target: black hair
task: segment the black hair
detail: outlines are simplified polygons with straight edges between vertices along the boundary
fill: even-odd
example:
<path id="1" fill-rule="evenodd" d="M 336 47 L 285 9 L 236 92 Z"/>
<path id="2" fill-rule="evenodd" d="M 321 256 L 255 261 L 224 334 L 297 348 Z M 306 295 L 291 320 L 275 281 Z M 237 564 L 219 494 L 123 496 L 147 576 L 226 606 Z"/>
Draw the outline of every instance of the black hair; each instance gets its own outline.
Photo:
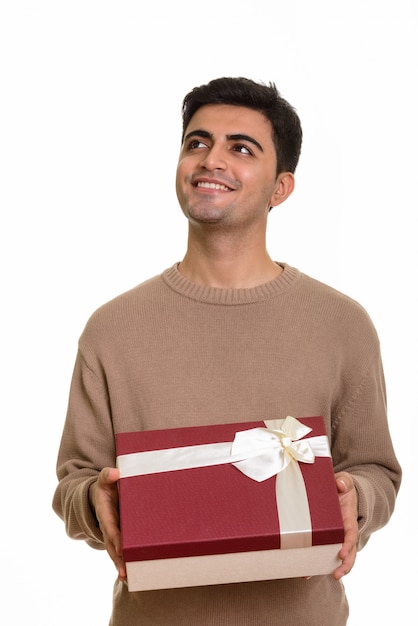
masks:
<path id="1" fill-rule="evenodd" d="M 295 109 L 281 96 L 274 83 L 265 84 L 241 77 L 225 77 L 212 80 L 206 84 L 193 88 L 184 98 L 182 106 L 182 117 L 183 123 L 182 138 L 183 142 L 186 129 L 192 117 L 201 106 L 215 104 L 226 104 L 246 107 L 260 112 L 269 120 L 272 126 L 273 141 L 277 157 L 277 174 L 286 171 L 294 173 L 298 163 L 302 144 L 302 131 L 300 119 Z"/>

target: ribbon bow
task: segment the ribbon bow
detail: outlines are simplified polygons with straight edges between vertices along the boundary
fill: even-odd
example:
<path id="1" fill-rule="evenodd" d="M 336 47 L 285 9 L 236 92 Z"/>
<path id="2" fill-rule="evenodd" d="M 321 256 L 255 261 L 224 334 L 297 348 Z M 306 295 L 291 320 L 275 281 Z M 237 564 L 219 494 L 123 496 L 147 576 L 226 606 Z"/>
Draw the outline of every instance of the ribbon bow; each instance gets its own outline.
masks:
<path id="1" fill-rule="evenodd" d="M 294 460 L 306 463 L 315 463 L 315 454 L 309 440 L 298 441 L 313 430 L 289 415 L 283 422 L 280 429 L 262 428 L 257 428 L 236 432 L 231 451 L 231 456 L 245 456 L 244 460 L 232 463 L 236 468 L 249 477 L 259 482 L 266 480 L 282 471 Z"/>
<path id="2" fill-rule="evenodd" d="M 300 440 L 313 430 L 289 415 L 285 420 L 265 421 L 267 428 L 259 427 L 236 432 L 234 442 L 225 442 L 148 451 L 117 456 L 117 464 L 121 473 L 121 478 L 138 475 L 144 475 L 161 472 L 174 471 L 231 463 L 244 474 L 259 483 L 285 470 L 290 464 L 298 466 L 294 461 L 300 461 L 306 463 L 314 463 L 316 456 L 330 456 L 328 441 L 326 436 L 310 437 L 301 441 Z"/>

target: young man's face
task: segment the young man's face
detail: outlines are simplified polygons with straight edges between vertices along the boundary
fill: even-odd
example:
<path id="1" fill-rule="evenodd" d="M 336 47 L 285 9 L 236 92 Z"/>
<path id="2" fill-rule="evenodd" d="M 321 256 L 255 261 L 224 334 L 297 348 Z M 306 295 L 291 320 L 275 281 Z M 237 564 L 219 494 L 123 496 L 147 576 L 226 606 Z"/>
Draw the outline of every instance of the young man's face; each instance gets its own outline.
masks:
<path id="1" fill-rule="evenodd" d="M 276 176 L 277 159 L 272 137 L 271 123 L 260 113 L 251 109 L 230 105 L 205 105 L 196 112 L 186 129 L 177 167 L 176 189 L 179 202 L 187 218 L 193 223 L 208 223 L 241 226 L 258 221 L 265 222 L 269 207 L 279 204 L 282 200 L 278 191 L 283 174 Z"/>

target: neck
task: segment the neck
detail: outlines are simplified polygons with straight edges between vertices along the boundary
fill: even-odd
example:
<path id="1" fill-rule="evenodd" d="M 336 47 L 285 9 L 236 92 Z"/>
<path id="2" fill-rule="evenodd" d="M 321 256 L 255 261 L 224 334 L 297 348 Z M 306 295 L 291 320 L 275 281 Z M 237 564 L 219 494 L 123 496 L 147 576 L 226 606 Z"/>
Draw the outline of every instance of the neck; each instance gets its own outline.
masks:
<path id="1" fill-rule="evenodd" d="M 220 238 L 218 233 L 216 237 L 201 240 L 191 236 L 189 231 L 188 247 L 184 257 L 178 268 L 181 274 L 196 284 L 221 288 L 251 288 L 265 283 L 277 277 L 283 269 L 274 262 L 268 254 L 264 240 L 250 243 L 242 240 L 234 244 L 228 237 Z"/>

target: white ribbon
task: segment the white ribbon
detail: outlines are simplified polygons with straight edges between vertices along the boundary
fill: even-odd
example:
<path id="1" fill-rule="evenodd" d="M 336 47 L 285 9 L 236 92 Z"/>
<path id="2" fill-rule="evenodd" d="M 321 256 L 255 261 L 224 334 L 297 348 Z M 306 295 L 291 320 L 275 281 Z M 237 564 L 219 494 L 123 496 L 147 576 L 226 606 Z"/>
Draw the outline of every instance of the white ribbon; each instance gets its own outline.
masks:
<path id="1" fill-rule="evenodd" d="M 259 482 L 266 480 L 284 470 L 292 460 L 313 464 L 316 456 L 330 456 L 327 438 L 323 436 L 298 441 L 313 430 L 289 415 L 285 420 L 277 420 L 266 422 L 268 428 L 259 427 L 237 432 L 233 442 L 207 444 L 133 453 L 117 456 L 117 463 L 121 478 L 171 471 L 231 463 L 247 476 Z"/>

